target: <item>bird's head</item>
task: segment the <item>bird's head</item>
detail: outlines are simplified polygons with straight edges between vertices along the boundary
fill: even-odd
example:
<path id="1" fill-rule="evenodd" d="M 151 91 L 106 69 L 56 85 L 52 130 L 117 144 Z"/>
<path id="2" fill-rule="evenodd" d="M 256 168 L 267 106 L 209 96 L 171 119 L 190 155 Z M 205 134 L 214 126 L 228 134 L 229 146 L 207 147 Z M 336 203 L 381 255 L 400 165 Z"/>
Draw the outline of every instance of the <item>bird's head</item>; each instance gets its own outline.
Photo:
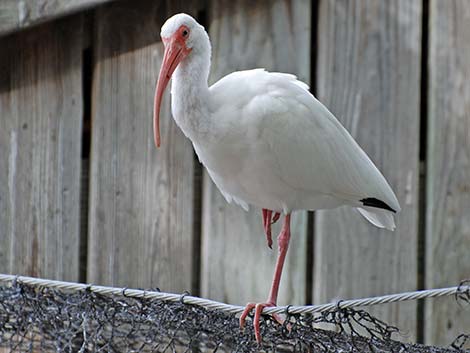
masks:
<path id="1" fill-rule="evenodd" d="M 156 147 L 160 147 L 160 135 L 159 122 L 160 108 L 163 94 L 173 73 L 178 65 L 191 57 L 207 50 L 208 36 L 203 26 L 197 23 L 195 19 L 187 14 L 182 13 L 173 16 L 167 20 L 161 29 L 161 37 L 165 48 L 164 55 L 156 87 L 154 103 L 154 135 Z"/>

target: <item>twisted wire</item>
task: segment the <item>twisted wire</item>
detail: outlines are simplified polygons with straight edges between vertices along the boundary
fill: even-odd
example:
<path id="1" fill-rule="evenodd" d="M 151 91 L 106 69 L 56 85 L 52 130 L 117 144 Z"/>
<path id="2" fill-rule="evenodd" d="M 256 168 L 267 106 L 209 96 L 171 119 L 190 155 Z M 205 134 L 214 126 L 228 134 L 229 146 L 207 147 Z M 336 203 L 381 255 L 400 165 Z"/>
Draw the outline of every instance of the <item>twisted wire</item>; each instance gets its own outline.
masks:
<path id="1" fill-rule="evenodd" d="M 189 295 L 187 292 L 183 294 L 177 294 L 136 289 L 121 288 L 88 284 L 61 281 L 14 275 L 0 274 L 0 282 L 19 282 L 30 285 L 47 287 L 69 291 L 75 291 L 86 290 L 103 295 L 122 295 L 128 297 L 154 299 L 177 302 L 178 301 L 187 304 L 197 305 L 212 310 L 218 310 L 236 315 L 244 310 L 243 306 L 234 305 L 223 303 Z M 298 306 L 294 306 L 290 305 L 286 306 L 270 307 L 264 308 L 263 314 L 281 314 L 287 312 L 293 314 L 310 314 L 322 312 L 339 308 L 351 308 L 405 301 L 439 297 L 457 295 L 460 293 L 470 293 L 470 282 L 464 282 L 459 286 L 399 293 L 395 294 L 348 300 L 344 300 L 332 303 L 318 305 Z"/>

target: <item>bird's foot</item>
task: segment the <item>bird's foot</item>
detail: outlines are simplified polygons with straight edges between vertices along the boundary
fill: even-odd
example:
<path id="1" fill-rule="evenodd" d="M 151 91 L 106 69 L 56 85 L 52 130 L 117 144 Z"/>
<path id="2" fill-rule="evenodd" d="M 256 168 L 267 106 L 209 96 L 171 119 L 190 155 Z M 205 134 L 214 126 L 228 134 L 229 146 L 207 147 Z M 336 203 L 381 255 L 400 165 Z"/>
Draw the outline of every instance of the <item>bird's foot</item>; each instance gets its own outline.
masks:
<path id="1" fill-rule="evenodd" d="M 276 223 L 279 219 L 280 218 L 280 214 L 279 212 L 275 212 L 273 217 L 271 221 L 271 225 L 272 224 Z"/>
<path id="2" fill-rule="evenodd" d="M 246 318 L 254 307 L 255 311 L 253 320 L 253 324 L 255 333 L 256 340 L 260 345 L 262 341 L 260 330 L 260 320 L 262 312 L 265 307 L 273 307 L 277 304 L 270 302 L 264 303 L 248 303 L 245 308 L 240 317 L 239 321 L 241 330 L 245 325 Z M 285 321 L 277 314 L 273 314 L 272 316 L 278 323 L 282 325 Z"/>
<path id="3" fill-rule="evenodd" d="M 263 215 L 263 222 L 264 230 L 266 235 L 268 247 L 272 249 L 272 242 L 273 244 L 272 238 L 271 225 L 277 222 L 280 217 L 280 213 L 276 211 L 272 217 L 273 211 L 267 209 L 263 209 L 262 211 Z"/>
<path id="4" fill-rule="evenodd" d="M 271 221 L 272 211 L 267 209 L 263 209 L 262 211 L 263 221 L 263 225 L 266 236 L 268 247 L 272 249 L 272 240 L 271 225 Z"/>

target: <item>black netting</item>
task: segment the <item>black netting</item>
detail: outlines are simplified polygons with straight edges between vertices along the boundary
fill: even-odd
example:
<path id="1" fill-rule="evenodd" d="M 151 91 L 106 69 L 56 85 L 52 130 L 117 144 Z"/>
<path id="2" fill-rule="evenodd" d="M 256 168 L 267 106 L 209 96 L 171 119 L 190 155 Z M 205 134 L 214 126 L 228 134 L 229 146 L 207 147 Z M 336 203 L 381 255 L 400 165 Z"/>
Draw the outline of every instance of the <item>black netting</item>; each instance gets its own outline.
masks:
<path id="1" fill-rule="evenodd" d="M 258 352 L 261 347 L 256 343 L 251 325 L 240 331 L 237 316 L 218 311 L 211 311 L 198 306 L 152 299 L 131 298 L 124 295 L 114 296 L 101 295 L 87 290 L 69 292 L 45 287 L 31 286 L 16 281 L 10 285 L 0 286 L 0 347 L 5 347 L 12 352 L 35 352 L 39 351 L 74 352 L 211 352 L 219 351 Z M 338 308 L 334 310 L 312 315 L 287 315 L 287 319 L 283 325 L 263 316 L 261 327 L 264 351 L 280 352 L 429 352 L 469 352 L 470 336 L 462 334 L 447 348 L 403 344 L 393 340 L 399 330 L 361 310 Z M 470 303 L 469 290 L 458 293 L 458 300 L 464 303 Z M 331 328 L 331 330 L 319 329 L 318 325 Z"/>

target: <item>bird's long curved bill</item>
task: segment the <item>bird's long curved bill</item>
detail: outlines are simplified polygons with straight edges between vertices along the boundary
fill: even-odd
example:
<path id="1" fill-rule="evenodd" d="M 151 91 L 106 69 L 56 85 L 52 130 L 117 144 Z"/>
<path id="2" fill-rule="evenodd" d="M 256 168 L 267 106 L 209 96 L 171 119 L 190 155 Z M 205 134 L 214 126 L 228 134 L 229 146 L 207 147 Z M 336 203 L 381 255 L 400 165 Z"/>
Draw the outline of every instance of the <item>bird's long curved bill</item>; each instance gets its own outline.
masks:
<path id="1" fill-rule="evenodd" d="M 158 81 L 156 87 L 154 102 L 154 138 L 156 146 L 159 147 L 161 142 L 159 125 L 160 119 L 160 110 L 163 94 L 173 73 L 177 66 L 184 57 L 183 48 L 175 41 L 171 40 L 165 43 L 165 49 L 163 61 L 160 70 Z"/>

